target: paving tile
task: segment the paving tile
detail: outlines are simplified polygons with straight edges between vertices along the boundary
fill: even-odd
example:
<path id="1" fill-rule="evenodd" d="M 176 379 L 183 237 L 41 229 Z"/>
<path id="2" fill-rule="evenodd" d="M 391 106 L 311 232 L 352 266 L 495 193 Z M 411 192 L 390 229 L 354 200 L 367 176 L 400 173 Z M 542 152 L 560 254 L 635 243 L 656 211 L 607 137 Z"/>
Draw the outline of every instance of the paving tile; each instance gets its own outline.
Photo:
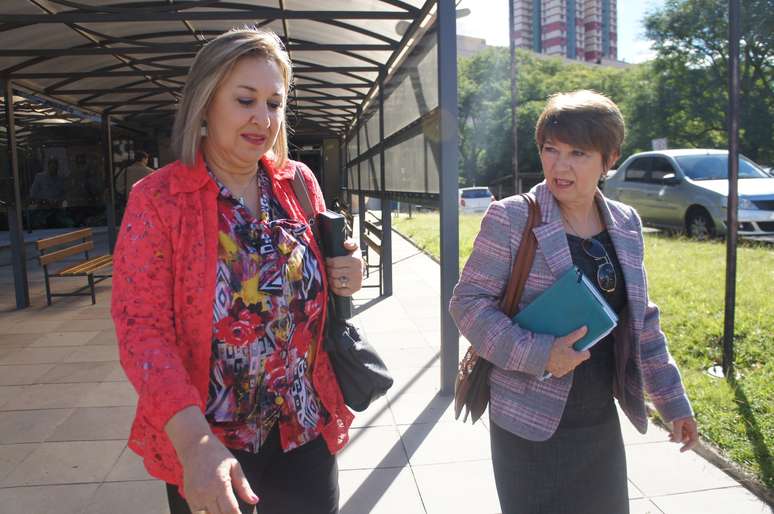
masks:
<path id="1" fill-rule="evenodd" d="M 114 327 L 112 319 L 81 319 L 76 322 L 66 321 L 57 326 L 56 330 L 63 331 L 92 331 L 113 330 Z"/>
<path id="2" fill-rule="evenodd" d="M 5 334 L 44 334 L 56 331 L 59 326 L 63 323 L 61 320 L 50 320 L 24 321 L 23 322 L 9 323 L 3 327 Z"/>
<path id="3" fill-rule="evenodd" d="M 6 404 L 14 398 L 21 394 L 28 386 L 0 386 L 0 410 L 3 409 Z"/>
<path id="4" fill-rule="evenodd" d="M 17 365 L 6 365 L 0 366 L 0 386 L 11 385 L 27 385 L 37 383 L 38 379 L 54 367 L 54 364 L 45 364 L 23 365 L 15 364 Z"/>
<path id="5" fill-rule="evenodd" d="M 0 445 L 0 481 L 7 477 L 13 470 L 17 468 L 22 461 L 37 448 L 38 444 L 13 444 L 11 445 Z"/>
<path id="6" fill-rule="evenodd" d="M 3 508 L 3 514 L 33 514 L 50 513 L 54 507 L 56 514 L 81 514 L 88 501 L 96 492 L 99 484 L 74 484 L 70 485 L 19 487 L 0 489 L 0 504 Z"/>
<path id="7" fill-rule="evenodd" d="M 366 339 L 379 351 L 384 351 L 400 349 L 417 348 L 428 348 L 428 343 L 418 330 L 410 331 L 386 331 L 366 332 Z"/>
<path id="8" fill-rule="evenodd" d="M 76 363 L 62 363 L 52 366 L 48 373 L 40 377 L 39 383 L 67 383 L 90 382 L 101 382 L 107 380 L 107 377 L 114 371 L 117 364 L 112 362 L 80 362 Z"/>
<path id="9" fill-rule="evenodd" d="M 61 362 L 77 349 L 70 347 L 44 348 L 30 348 L 28 347 L 15 349 L 9 352 L 0 358 L 0 365 L 23 364 L 35 364 L 56 363 Z"/>
<path id="10" fill-rule="evenodd" d="M 23 390 L 16 394 L 0 407 L 3 410 L 30 410 L 77 407 L 83 396 L 98 384 L 82 383 L 77 384 L 39 384 L 27 386 L 23 386 Z"/>
<path id="11" fill-rule="evenodd" d="M 440 423 L 435 425 L 429 424 L 419 424 L 398 427 L 410 462 L 412 466 L 491 459 L 491 452 L 488 432 L 482 426 L 459 423 Z"/>
<path id="12" fill-rule="evenodd" d="M 78 348 L 64 359 L 64 362 L 117 362 L 119 359 L 118 350 L 117 346 L 99 345 L 93 346 L 86 346 Z"/>
<path id="13" fill-rule="evenodd" d="M 88 345 L 108 345 L 117 346 L 117 339 L 114 330 L 105 330 L 98 332 L 98 335 L 93 338 L 86 343 Z"/>
<path id="14" fill-rule="evenodd" d="M 69 319 L 77 320 L 100 319 L 111 319 L 110 307 L 109 303 L 104 306 L 99 304 L 95 305 L 90 305 L 84 308 L 78 310 L 71 315 Z"/>
<path id="15" fill-rule="evenodd" d="M 376 514 L 426 514 L 411 469 L 407 468 L 400 468 L 341 471 L 339 475 L 340 493 L 340 514 L 361 514 L 365 513 Z"/>
<path id="16" fill-rule="evenodd" d="M 79 346 L 84 345 L 99 333 L 95 331 L 74 331 L 68 332 L 58 331 L 45 334 L 30 345 L 31 348 L 44 347 L 73 346 Z"/>
<path id="17" fill-rule="evenodd" d="M 0 417 L 0 444 L 33 443 L 45 441 L 72 412 L 72 409 L 46 409 L 44 410 L 33 410 L 4 412 Z"/>
<path id="18" fill-rule="evenodd" d="M 117 482 L 101 484 L 82 514 L 139 514 L 168 514 L 169 510 L 164 483 L 158 480 L 150 480 L 146 481 Z"/>
<path id="19" fill-rule="evenodd" d="M 682 514 L 690 512 L 700 512 L 704 514 L 769 514 L 773 511 L 762 501 L 742 486 L 733 487 L 650 498 L 660 509 L 664 514 Z"/>
<path id="20" fill-rule="evenodd" d="M 404 425 L 434 423 L 445 422 L 454 422 L 453 398 L 449 396 L 442 396 L 431 391 L 425 394 L 403 394 L 390 399 L 390 406 L 397 425 Z"/>
<path id="21" fill-rule="evenodd" d="M 639 488 L 637 488 L 629 479 L 628 484 L 628 496 L 630 500 L 642 498 L 645 496 Z"/>
<path id="22" fill-rule="evenodd" d="M 399 467 L 407 466 L 408 460 L 398 432 L 395 427 L 372 427 L 349 430 L 350 442 L 340 454 L 338 460 L 339 469 L 365 469 Z"/>
<path id="23" fill-rule="evenodd" d="M 121 363 L 111 363 L 111 370 L 108 374 L 104 379 L 104 381 L 109 382 L 124 382 L 128 381 L 126 374 L 120 364 Z"/>
<path id="24" fill-rule="evenodd" d="M 629 505 L 630 510 L 630 514 L 664 514 L 661 510 L 648 499 L 643 498 L 639 499 L 630 500 Z M 681 514 L 684 514 L 692 511 L 685 511 Z"/>
<path id="25" fill-rule="evenodd" d="M 668 433 L 662 428 L 648 421 L 648 426 L 646 434 L 639 433 L 635 427 L 631 423 L 622 411 L 618 409 L 622 433 L 625 445 L 629 445 L 655 443 L 662 443 L 668 441 Z"/>
<path id="26" fill-rule="evenodd" d="M 103 382 L 91 388 L 86 395 L 82 397 L 78 404 L 79 407 L 99 407 L 122 406 L 133 406 L 136 404 L 137 396 L 135 391 L 129 382 Z"/>
<path id="27" fill-rule="evenodd" d="M 437 359 L 431 365 L 423 368 L 403 368 L 391 369 L 390 373 L 394 381 L 393 385 L 387 392 L 386 396 L 391 400 L 403 394 L 422 394 L 430 397 L 437 394 L 440 388 L 440 366 Z"/>
<path id="28" fill-rule="evenodd" d="M 67 441 L 128 440 L 131 425 L 135 412 L 135 407 L 89 407 L 74 409 L 64 421 L 60 423 L 46 441 Z"/>
<path id="29" fill-rule="evenodd" d="M 501 511 L 495 485 L 491 461 L 486 460 L 472 462 L 439 464 L 422 466 L 413 466 L 413 470 L 426 510 L 428 514 L 472 513 L 479 514 L 499 514 Z"/>
<path id="30" fill-rule="evenodd" d="M 653 443 L 641 445 L 634 445 L 627 447 L 627 463 L 629 479 L 648 497 L 717 488 L 735 486 L 736 482 L 717 468 L 693 452 L 679 453 L 679 445 L 671 443 Z"/>
<path id="31" fill-rule="evenodd" d="M 30 485 L 42 485 L 74 483 L 101 482 L 112 468 L 125 446 L 125 441 L 89 441 L 85 442 L 53 442 L 40 444 L 2 483 L 3 487 Z"/>
<path id="32" fill-rule="evenodd" d="M 360 428 L 372 426 L 393 426 L 395 423 L 388 403 L 386 398 L 382 397 L 373 402 L 364 412 L 355 412 L 355 418 L 351 427 L 354 428 Z"/>
<path id="33" fill-rule="evenodd" d="M 4 334 L 0 336 L 0 348 L 27 347 L 40 337 L 40 334 Z M 0 322 L 0 326 L 4 332 L 5 324 L 6 323 Z"/>
<path id="34" fill-rule="evenodd" d="M 378 350 L 379 354 L 385 363 L 388 369 L 411 368 L 423 367 L 427 365 L 432 365 L 437 359 L 437 352 L 428 346 L 400 349 L 390 349 L 386 350 L 380 347 Z"/>
<path id="35" fill-rule="evenodd" d="M 152 478 L 145 469 L 141 458 L 130 449 L 126 447 L 106 478 L 105 481 L 110 482 L 117 481 L 122 482 L 140 480 L 147 480 Z"/>

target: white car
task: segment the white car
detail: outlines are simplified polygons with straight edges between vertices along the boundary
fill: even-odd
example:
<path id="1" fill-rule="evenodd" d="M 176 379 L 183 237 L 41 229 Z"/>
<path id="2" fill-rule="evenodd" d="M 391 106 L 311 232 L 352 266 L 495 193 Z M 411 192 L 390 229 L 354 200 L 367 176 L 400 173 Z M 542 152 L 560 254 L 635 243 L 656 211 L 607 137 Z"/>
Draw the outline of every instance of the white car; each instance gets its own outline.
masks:
<path id="1" fill-rule="evenodd" d="M 727 150 L 702 149 L 675 149 L 671 150 L 644 152 L 631 156 L 613 173 L 605 180 L 604 190 L 607 197 L 634 206 L 646 225 L 687 232 L 690 237 L 703 238 L 724 234 L 726 230 L 727 207 L 729 186 L 728 175 L 728 154 Z M 774 235 L 774 179 L 763 172 L 759 166 L 740 154 L 738 190 L 739 197 L 738 214 L 739 234 L 749 236 Z"/>
<path id="2" fill-rule="evenodd" d="M 459 209 L 461 213 L 481 212 L 485 211 L 488 207 L 495 199 L 488 187 L 470 187 L 459 189 Z"/>

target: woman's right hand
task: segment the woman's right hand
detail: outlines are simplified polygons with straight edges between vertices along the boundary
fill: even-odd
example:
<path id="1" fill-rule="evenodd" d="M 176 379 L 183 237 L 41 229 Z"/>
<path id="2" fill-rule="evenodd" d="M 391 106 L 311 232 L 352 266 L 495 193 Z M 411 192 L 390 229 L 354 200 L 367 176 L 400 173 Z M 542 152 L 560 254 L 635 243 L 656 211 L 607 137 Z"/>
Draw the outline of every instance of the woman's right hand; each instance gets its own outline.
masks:
<path id="1" fill-rule="evenodd" d="M 257 504 L 258 498 L 252 490 L 238 462 L 231 453 L 213 434 L 201 410 L 194 405 L 177 412 L 168 422 L 165 429 L 174 446 L 183 471 L 183 487 L 186 499 L 193 514 L 204 512 L 211 514 L 241 514 L 235 493 L 245 501 L 251 504 Z"/>
<path id="2" fill-rule="evenodd" d="M 193 513 L 203 510 L 210 514 L 241 514 L 235 492 L 246 502 L 253 504 L 258 503 L 258 498 L 252 490 L 238 462 L 231 453 L 217 438 L 209 435 L 196 442 L 179 456 L 184 476 L 184 490 L 186 499 Z"/>
<path id="3" fill-rule="evenodd" d="M 555 377 L 560 378 L 573 370 L 584 361 L 590 358 L 590 352 L 586 350 L 578 352 L 571 346 L 583 337 L 588 329 L 584 326 L 570 333 L 555 340 L 551 349 L 549 357 L 545 367 L 547 371 Z"/>

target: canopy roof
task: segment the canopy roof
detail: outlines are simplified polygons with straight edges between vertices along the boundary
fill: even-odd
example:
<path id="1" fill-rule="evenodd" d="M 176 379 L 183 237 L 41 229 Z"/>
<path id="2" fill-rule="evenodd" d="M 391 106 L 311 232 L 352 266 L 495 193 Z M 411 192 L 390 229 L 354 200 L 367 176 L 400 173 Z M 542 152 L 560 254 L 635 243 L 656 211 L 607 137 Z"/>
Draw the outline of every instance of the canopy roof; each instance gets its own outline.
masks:
<path id="1" fill-rule="evenodd" d="M 31 93 L 68 103 L 88 113 L 113 115 L 129 123 L 169 124 L 173 115 L 193 56 L 204 43 L 234 26 L 253 25 L 273 30 L 284 40 L 294 65 L 295 81 L 289 104 L 291 116 L 297 114 L 297 122 L 291 124 L 296 132 L 337 135 L 345 132 L 375 93 L 379 74 L 393 68 L 415 42 L 414 33 L 429 23 L 436 1 L 430 0 L 248 0 L 232 2 L 212 0 L 189 1 L 73 0 L 3 0 L 0 10 L 0 76 Z"/>

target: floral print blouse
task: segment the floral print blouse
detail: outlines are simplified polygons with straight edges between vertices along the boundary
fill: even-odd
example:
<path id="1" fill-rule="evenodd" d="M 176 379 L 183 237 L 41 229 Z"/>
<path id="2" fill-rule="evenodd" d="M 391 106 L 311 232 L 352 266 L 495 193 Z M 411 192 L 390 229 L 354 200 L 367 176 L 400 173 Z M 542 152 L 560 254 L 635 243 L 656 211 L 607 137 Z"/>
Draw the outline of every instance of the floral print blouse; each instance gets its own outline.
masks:
<path id="1" fill-rule="evenodd" d="M 208 397 L 205 414 L 215 434 L 229 448 L 257 453 L 274 425 L 278 422 L 283 450 L 289 451 L 317 438 L 328 417 L 312 385 L 312 365 L 315 353 L 313 342 L 322 321 L 324 296 L 321 266 L 303 237 L 307 224 L 290 219 L 272 194 L 271 178 L 260 166 L 260 213 L 258 219 L 209 171 L 219 188 L 217 203 L 219 242 L 215 298 L 213 309 L 212 355 Z"/>

